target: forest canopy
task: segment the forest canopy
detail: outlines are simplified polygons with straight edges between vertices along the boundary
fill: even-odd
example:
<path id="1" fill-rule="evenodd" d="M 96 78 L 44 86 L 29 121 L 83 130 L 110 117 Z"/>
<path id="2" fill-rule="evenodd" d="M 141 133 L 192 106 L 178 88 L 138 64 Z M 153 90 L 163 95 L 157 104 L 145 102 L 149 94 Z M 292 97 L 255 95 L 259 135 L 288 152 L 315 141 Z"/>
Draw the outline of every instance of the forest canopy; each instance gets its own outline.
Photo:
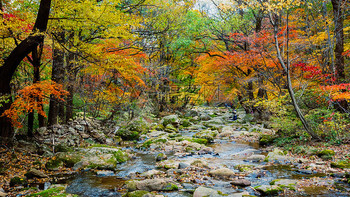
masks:
<path id="1" fill-rule="evenodd" d="M 74 118 L 78 113 L 105 120 L 115 120 L 126 111 L 131 119 L 143 113 L 149 113 L 158 116 L 166 112 L 181 110 L 194 105 L 217 105 L 228 103 L 261 120 L 271 119 L 289 135 L 296 134 L 319 140 L 348 140 L 350 86 L 349 82 L 350 30 L 349 0 L 299 0 L 295 1 L 249 0 L 211 1 L 171 0 L 167 1 L 151 0 L 112 0 L 108 1 L 78 0 L 59 1 L 55 0 L 1 0 L 0 8 L 0 135 L 4 141 L 11 140 L 17 132 L 32 138 L 37 128 L 66 123 Z"/>

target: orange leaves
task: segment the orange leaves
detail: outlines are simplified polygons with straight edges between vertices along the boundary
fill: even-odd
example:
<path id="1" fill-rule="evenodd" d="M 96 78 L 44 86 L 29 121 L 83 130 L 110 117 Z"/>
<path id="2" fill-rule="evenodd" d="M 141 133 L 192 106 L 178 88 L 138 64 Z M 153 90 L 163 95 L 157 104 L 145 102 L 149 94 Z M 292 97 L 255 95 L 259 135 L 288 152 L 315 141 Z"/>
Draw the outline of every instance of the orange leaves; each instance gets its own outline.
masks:
<path id="1" fill-rule="evenodd" d="M 333 100 L 349 100 L 350 98 L 350 86 L 349 82 L 348 84 L 343 83 L 341 84 L 334 85 L 328 86 L 322 86 L 321 88 L 325 91 L 329 92 Z"/>
<path id="2" fill-rule="evenodd" d="M 19 122 L 20 116 L 24 115 L 25 113 L 32 112 L 35 110 L 42 116 L 47 116 L 42 108 L 42 104 L 48 104 L 50 94 L 54 95 L 58 99 L 63 100 L 63 96 L 68 94 L 68 92 L 62 89 L 62 86 L 51 81 L 47 80 L 46 81 L 42 81 L 26 87 L 19 91 L 17 96 L 11 107 L 2 114 L 2 116 L 6 116 L 11 119 L 12 123 L 15 127 L 21 128 L 23 125 Z"/>

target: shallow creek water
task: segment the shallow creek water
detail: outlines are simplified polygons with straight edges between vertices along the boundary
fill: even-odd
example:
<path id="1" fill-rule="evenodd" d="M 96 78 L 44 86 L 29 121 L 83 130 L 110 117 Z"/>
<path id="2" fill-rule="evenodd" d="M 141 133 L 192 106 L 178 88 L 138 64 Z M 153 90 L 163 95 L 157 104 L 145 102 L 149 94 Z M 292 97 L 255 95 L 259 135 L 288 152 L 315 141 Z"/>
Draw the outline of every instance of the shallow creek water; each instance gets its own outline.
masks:
<path id="1" fill-rule="evenodd" d="M 301 173 L 287 165 L 280 165 L 264 167 L 265 162 L 254 162 L 245 160 L 252 154 L 264 154 L 257 144 L 242 143 L 226 140 L 215 140 L 211 146 L 214 150 L 215 154 L 192 155 L 184 156 L 179 156 L 172 153 L 167 154 L 168 159 L 174 159 L 183 162 L 190 161 L 196 159 L 202 160 L 212 167 L 225 167 L 233 170 L 238 173 L 240 172 L 234 167 L 240 164 L 257 166 L 262 168 L 251 173 L 244 178 L 252 182 L 252 186 L 240 189 L 232 187 L 229 181 L 211 179 L 201 180 L 197 183 L 183 184 L 184 188 L 174 192 L 158 192 L 166 196 L 174 197 L 187 196 L 192 196 L 191 189 L 193 190 L 201 185 L 207 186 L 220 191 L 225 194 L 231 194 L 246 191 L 254 195 L 254 186 L 263 185 L 268 185 L 272 180 L 279 179 L 307 179 L 314 176 L 323 177 L 327 175 L 323 174 L 305 174 Z M 135 149 L 131 149 L 136 152 L 136 158 L 125 163 L 119 165 L 115 172 L 106 176 L 98 176 L 88 171 L 75 175 L 64 180 L 65 183 L 68 183 L 67 192 L 70 193 L 80 194 L 82 196 L 121 196 L 119 191 L 132 174 L 136 174 L 145 172 L 149 170 L 156 169 L 156 156 L 158 152 L 143 151 Z M 322 187 L 315 187 L 301 193 L 296 193 L 294 196 L 350 196 L 346 194 L 329 191 L 322 191 Z M 192 136 L 195 132 L 182 131 L 183 136 Z"/>

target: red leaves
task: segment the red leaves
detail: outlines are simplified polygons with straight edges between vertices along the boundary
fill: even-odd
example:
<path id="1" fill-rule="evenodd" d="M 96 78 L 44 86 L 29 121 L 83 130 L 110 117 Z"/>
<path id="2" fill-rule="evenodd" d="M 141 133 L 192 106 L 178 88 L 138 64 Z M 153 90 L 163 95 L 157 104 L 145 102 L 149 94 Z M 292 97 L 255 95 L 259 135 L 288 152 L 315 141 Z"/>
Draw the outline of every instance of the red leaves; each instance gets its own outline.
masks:
<path id="1" fill-rule="evenodd" d="M 28 112 L 33 112 L 35 109 L 41 116 L 46 116 L 45 112 L 42 107 L 43 104 L 48 104 L 49 100 L 48 99 L 51 94 L 55 95 L 57 99 L 63 100 L 63 96 L 68 94 L 68 91 L 63 90 L 62 86 L 48 80 L 46 81 L 42 81 L 26 87 L 19 91 L 14 102 L 12 104 L 10 108 L 4 112 L 1 116 L 6 116 L 11 119 L 12 123 L 15 127 L 21 128 L 22 124 L 19 122 L 20 116 Z"/>
<path id="2" fill-rule="evenodd" d="M 322 73 L 321 67 L 319 66 L 309 65 L 305 63 L 300 62 L 293 65 L 294 68 L 299 69 L 303 72 L 304 72 L 304 78 L 309 79 L 313 79 L 321 81 L 327 83 L 331 82 L 335 82 L 335 79 L 334 74 Z"/>
<path id="3" fill-rule="evenodd" d="M 3 13 L 3 18 L 6 24 L 6 25 L 10 25 L 9 27 L 11 27 L 10 23 L 11 24 L 14 24 L 16 28 L 20 29 L 25 32 L 27 33 L 33 30 L 33 24 L 28 23 L 27 24 L 25 20 L 19 17 L 14 14 L 10 13 Z"/>

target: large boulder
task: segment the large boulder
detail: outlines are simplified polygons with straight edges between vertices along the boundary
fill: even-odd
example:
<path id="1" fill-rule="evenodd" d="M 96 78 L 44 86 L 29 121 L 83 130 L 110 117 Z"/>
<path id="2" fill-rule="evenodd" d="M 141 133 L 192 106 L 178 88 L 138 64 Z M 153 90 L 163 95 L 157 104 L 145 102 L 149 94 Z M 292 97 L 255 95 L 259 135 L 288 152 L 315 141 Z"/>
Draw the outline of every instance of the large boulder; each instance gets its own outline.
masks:
<path id="1" fill-rule="evenodd" d="M 35 178 L 33 177 L 40 178 L 48 178 L 48 175 L 47 175 L 41 171 L 33 168 L 29 170 L 25 175 L 28 179 Z"/>
<path id="2" fill-rule="evenodd" d="M 193 195 L 193 197 L 221 197 L 223 196 L 219 194 L 219 192 L 213 189 L 201 186 L 199 187 L 195 190 L 195 191 Z"/>
<path id="3" fill-rule="evenodd" d="M 207 139 L 209 143 L 212 143 L 217 135 L 218 135 L 218 131 L 214 130 L 206 129 L 208 130 L 203 130 L 196 133 L 193 137 L 197 138 L 206 139 Z"/>
<path id="4" fill-rule="evenodd" d="M 235 175 L 235 174 L 231 169 L 225 168 L 220 168 L 222 169 L 213 170 L 208 173 L 211 175 L 211 176 L 223 179 L 227 179 Z"/>
<path id="5" fill-rule="evenodd" d="M 178 131 L 176 127 L 172 124 L 168 124 L 165 128 L 164 131 L 168 133 L 177 133 Z"/>
<path id="6" fill-rule="evenodd" d="M 177 128 L 179 126 L 180 122 L 179 116 L 177 115 L 171 115 L 163 117 L 160 123 L 165 127 L 170 124 Z"/>
<path id="7" fill-rule="evenodd" d="M 193 117 L 198 116 L 198 112 L 194 110 L 189 110 L 185 112 L 184 116 L 187 117 Z"/>
<path id="8" fill-rule="evenodd" d="M 199 119 L 203 121 L 207 121 L 211 119 L 211 117 L 206 113 L 202 113 L 199 115 Z"/>
<path id="9" fill-rule="evenodd" d="M 124 152 L 117 148 L 111 147 L 94 147 L 90 148 L 84 149 L 79 149 L 74 152 L 64 152 L 58 153 L 46 163 L 46 168 L 50 170 L 56 170 L 63 166 L 68 167 L 72 167 L 76 170 L 81 169 L 86 167 L 104 169 L 108 169 L 115 168 L 117 164 L 127 161 L 129 158 L 128 154 Z"/>
<path id="10" fill-rule="evenodd" d="M 141 133 L 146 133 L 149 129 L 150 126 L 146 120 L 142 118 L 138 119 L 135 119 L 128 123 L 129 124 L 125 126 L 120 128 L 116 133 L 116 135 L 121 137 L 124 140 L 138 140 L 139 138 Z"/>
<path id="11" fill-rule="evenodd" d="M 128 191 L 142 190 L 149 191 L 171 191 L 178 190 L 178 186 L 172 181 L 169 179 L 147 179 L 140 181 L 134 180 L 128 181 L 126 184 Z"/>
<path id="12" fill-rule="evenodd" d="M 284 190 L 282 188 L 276 185 L 261 185 L 263 186 L 258 186 L 254 188 L 262 194 L 262 195 L 267 196 L 271 196 L 278 195 L 279 192 Z"/>
<path id="13" fill-rule="evenodd" d="M 150 170 L 145 172 L 140 175 L 144 177 L 150 178 L 155 177 L 153 176 L 164 174 L 164 172 L 163 171 L 159 171 L 154 169 L 152 170 Z"/>
<path id="14" fill-rule="evenodd" d="M 236 179 L 232 181 L 231 180 L 230 184 L 233 185 L 237 186 L 246 187 L 251 185 L 251 182 L 249 180 L 245 179 Z"/>
<path id="15" fill-rule="evenodd" d="M 271 152 L 269 152 L 265 159 L 265 161 L 274 162 L 278 164 L 289 164 L 293 162 L 294 160 L 293 158 L 288 156 L 281 150 L 277 148 L 276 148 Z"/>

